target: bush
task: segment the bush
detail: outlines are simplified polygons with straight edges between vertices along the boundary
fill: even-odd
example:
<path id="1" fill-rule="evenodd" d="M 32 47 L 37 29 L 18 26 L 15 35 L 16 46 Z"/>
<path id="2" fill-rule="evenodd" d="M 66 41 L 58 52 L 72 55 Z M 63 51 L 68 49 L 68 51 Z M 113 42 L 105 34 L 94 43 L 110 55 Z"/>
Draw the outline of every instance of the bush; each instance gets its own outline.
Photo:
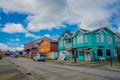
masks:
<path id="1" fill-rule="evenodd" d="M 26 58 L 26 56 L 24 55 L 20 55 L 19 58 Z"/>
<path id="2" fill-rule="evenodd" d="M 2 58 L 2 54 L 0 52 L 0 61 Z"/>
<path id="3" fill-rule="evenodd" d="M 56 59 L 46 58 L 46 60 L 54 60 Z"/>

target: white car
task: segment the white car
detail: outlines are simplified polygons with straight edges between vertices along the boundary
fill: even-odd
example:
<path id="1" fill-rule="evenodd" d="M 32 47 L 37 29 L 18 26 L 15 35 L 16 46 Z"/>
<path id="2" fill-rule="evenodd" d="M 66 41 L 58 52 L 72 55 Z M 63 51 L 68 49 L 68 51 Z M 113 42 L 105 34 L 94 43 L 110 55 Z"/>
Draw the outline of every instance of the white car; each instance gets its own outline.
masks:
<path id="1" fill-rule="evenodd" d="M 34 55 L 33 60 L 34 61 L 45 61 L 45 55 L 44 54 L 40 54 L 38 53 Z"/>

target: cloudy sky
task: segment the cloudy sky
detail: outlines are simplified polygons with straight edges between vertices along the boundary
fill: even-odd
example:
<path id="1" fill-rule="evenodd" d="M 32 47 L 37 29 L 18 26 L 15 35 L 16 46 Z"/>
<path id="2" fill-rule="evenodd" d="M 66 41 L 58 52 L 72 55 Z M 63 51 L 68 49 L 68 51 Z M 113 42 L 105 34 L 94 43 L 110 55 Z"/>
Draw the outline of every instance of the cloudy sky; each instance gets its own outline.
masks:
<path id="1" fill-rule="evenodd" d="M 99 24 L 104 22 L 103 28 L 105 24 L 106 25 L 110 25 L 112 29 L 116 31 L 120 31 L 120 6 L 120 0 L 0 0 L 0 49 L 5 50 L 9 49 L 14 50 L 15 48 L 21 50 L 19 49 L 23 49 L 23 46 L 24 44 L 29 42 L 30 41 L 44 37 L 47 37 L 55 39 L 65 31 L 63 30 L 68 30 L 68 29 L 72 32 L 73 32 L 79 27 L 86 29 L 93 29 L 101 27 L 101 25 L 99 27 Z"/>

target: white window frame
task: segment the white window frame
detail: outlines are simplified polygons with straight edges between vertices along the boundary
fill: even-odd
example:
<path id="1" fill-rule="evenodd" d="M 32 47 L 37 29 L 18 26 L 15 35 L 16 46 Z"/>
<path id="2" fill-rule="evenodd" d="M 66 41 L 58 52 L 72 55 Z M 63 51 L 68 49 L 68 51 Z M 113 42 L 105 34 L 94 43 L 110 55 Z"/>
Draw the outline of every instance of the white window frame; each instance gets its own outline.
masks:
<path id="1" fill-rule="evenodd" d="M 104 42 L 104 35 L 103 34 L 99 35 L 101 36 L 101 42 Z"/>
<path id="2" fill-rule="evenodd" d="M 85 35 L 84 38 L 84 39 L 87 44 L 88 40 L 88 35 Z"/>
<path id="3" fill-rule="evenodd" d="M 99 34 L 97 32 L 96 37 L 96 42 L 99 42 Z"/>
<path id="4" fill-rule="evenodd" d="M 60 40 L 59 45 L 62 46 L 63 46 L 63 40 Z"/>
<path id="5" fill-rule="evenodd" d="M 77 42 L 79 43 L 83 43 L 83 35 L 81 35 L 77 37 Z"/>
<path id="6" fill-rule="evenodd" d="M 73 37 L 73 42 L 75 46 L 77 44 L 76 40 L 76 36 L 74 39 Z"/>

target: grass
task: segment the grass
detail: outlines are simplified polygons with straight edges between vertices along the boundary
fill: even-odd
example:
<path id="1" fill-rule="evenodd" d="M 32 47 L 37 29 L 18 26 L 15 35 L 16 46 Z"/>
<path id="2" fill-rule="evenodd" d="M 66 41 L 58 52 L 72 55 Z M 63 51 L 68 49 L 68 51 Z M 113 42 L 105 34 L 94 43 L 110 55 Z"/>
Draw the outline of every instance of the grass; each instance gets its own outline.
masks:
<path id="1" fill-rule="evenodd" d="M 2 54 L 0 52 L 0 61 L 2 58 Z"/>
<path id="2" fill-rule="evenodd" d="M 119 64 L 120 64 L 120 61 L 117 61 L 114 63 Z"/>
<path id="3" fill-rule="evenodd" d="M 46 58 L 46 60 L 55 60 L 57 59 Z"/>
<path id="4" fill-rule="evenodd" d="M 12 77 L 16 76 L 18 73 L 10 73 L 6 74 L 1 74 L 0 77 L 1 80 L 8 80 Z"/>
<path id="5" fill-rule="evenodd" d="M 30 58 L 22 57 L 20 56 L 19 58 L 29 60 L 33 60 Z"/>

